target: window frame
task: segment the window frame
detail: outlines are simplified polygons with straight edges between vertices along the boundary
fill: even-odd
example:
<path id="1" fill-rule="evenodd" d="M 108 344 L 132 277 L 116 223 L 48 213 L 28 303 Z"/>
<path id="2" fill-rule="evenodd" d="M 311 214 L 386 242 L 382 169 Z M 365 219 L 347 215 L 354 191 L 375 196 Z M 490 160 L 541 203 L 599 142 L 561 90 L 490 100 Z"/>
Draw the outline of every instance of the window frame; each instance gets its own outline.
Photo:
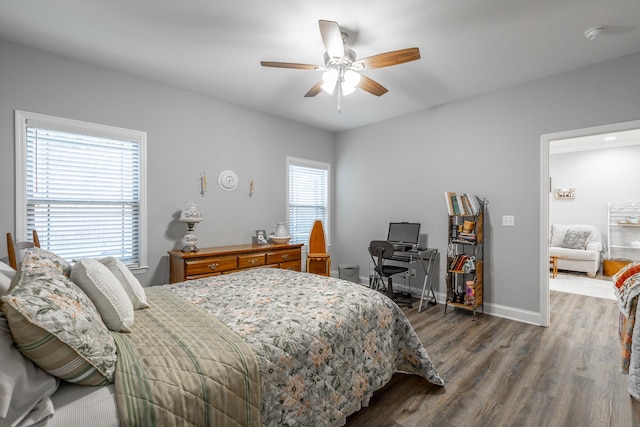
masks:
<path id="1" fill-rule="evenodd" d="M 332 182 L 331 165 L 330 163 L 288 156 L 286 157 L 286 175 L 287 179 L 286 186 L 286 209 L 287 225 L 291 228 L 290 209 L 290 186 L 291 182 L 290 170 L 290 166 L 299 166 L 308 168 L 325 170 L 327 173 L 327 182 L 326 207 L 326 220 L 323 224 L 323 226 L 325 233 L 327 247 L 331 247 L 331 192 Z M 307 249 L 309 236 L 307 238 L 305 243 L 304 241 L 304 248 Z M 311 227 L 309 228 L 309 235 L 311 231 Z"/>
<path id="2" fill-rule="evenodd" d="M 139 144 L 139 169 L 140 173 L 139 182 L 139 201 L 138 244 L 139 266 L 128 266 L 133 273 L 143 273 L 148 270 L 147 251 L 147 205 L 146 196 L 147 192 L 146 137 L 146 132 L 100 124 L 31 112 L 15 110 L 15 175 L 16 203 L 15 207 L 16 241 L 23 241 L 27 239 L 27 156 L 26 152 L 27 138 L 27 127 L 28 121 L 52 129 L 71 133 L 84 134 L 99 137 L 128 140 Z"/>

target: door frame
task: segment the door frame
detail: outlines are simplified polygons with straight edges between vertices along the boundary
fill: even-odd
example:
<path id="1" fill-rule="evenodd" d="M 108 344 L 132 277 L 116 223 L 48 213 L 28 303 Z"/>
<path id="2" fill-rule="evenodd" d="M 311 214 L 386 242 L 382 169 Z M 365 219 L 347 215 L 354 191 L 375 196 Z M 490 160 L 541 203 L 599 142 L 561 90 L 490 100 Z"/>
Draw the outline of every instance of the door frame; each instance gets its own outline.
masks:
<path id="1" fill-rule="evenodd" d="M 540 206 L 541 206 L 539 242 L 540 247 L 539 251 L 540 257 L 540 291 L 540 326 L 548 327 L 550 323 L 549 270 L 549 197 L 552 191 L 551 186 L 549 166 L 550 145 L 553 141 L 570 138 L 584 137 L 594 135 L 640 129 L 640 120 L 624 122 L 566 131 L 541 135 L 541 155 Z"/>

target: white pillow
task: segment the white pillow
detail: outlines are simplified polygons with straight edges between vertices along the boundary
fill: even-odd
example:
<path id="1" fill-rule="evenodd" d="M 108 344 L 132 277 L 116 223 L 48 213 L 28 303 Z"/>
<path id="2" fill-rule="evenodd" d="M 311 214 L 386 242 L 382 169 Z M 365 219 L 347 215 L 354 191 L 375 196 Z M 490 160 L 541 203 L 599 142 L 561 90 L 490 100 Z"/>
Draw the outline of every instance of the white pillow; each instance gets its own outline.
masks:
<path id="1" fill-rule="evenodd" d="M 4 313 L 0 312 L 0 425 L 31 425 L 54 414 L 54 407 L 49 397 L 56 391 L 59 383 L 58 379 L 38 367 L 30 360 L 22 355 L 15 346 Z"/>
<path id="2" fill-rule="evenodd" d="M 8 265 L 0 261 L 0 294 L 6 292 L 9 288 L 12 280 L 16 273 L 14 269 Z"/>
<path id="3" fill-rule="evenodd" d="M 110 330 L 124 332 L 131 332 L 130 328 L 133 324 L 134 320 L 133 306 L 127 294 L 117 278 L 111 272 L 108 268 L 99 261 L 94 259 L 81 259 L 74 264 L 71 270 L 71 280 L 77 284 L 89 297 L 93 302 L 101 316 L 104 323 Z"/>
<path id="4" fill-rule="evenodd" d="M 554 247 L 562 247 L 565 236 L 569 228 L 569 225 L 552 224 L 551 233 L 551 238 L 549 246 Z"/>
<path id="5" fill-rule="evenodd" d="M 135 276 L 123 262 L 114 257 L 109 257 L 98 260 L 103 264 L 104 264 L 119 281 L 130 299 L 133 305 L 134 310 L 150 307 L 146 299 L 146 295 L 143 288 Z"/>

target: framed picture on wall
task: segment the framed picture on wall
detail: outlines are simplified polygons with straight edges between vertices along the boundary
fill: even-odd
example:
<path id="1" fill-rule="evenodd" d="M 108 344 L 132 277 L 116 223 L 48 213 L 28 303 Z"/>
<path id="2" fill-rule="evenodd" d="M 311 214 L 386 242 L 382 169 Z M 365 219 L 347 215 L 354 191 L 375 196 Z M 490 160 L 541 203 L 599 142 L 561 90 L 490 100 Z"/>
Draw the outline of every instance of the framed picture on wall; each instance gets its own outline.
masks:
<path id="1" fill-rule="evenodd" d="M 575 199 L 575 188 L 566 188 L 564 189 L 555 189 L 554 191 L 554 195 L 555 199 Z"/>

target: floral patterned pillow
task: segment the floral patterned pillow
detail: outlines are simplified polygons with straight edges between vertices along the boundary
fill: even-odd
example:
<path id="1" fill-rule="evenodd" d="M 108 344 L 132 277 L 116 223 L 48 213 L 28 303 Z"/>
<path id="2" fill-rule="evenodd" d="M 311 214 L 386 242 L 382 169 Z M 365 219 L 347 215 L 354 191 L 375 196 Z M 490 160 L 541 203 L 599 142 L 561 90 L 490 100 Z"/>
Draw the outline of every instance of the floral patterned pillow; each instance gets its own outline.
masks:
<path id="1" fill-rule="evenodd" d="M 63 274 L 69 276 L 71 270 L 71 266 L 68 262 L 58 255 L 54 253 L 45 250 L 38 247 L 35 247 L 31 249 L 32 254 L 40 260 L 47 259 L 53 263 Z"/>
<path id="2" fill-rule="evenodd" d="M 564 239 L 562 243 L 562 247 L 572 249 L 585 249 L 589 238 L 591 235 L 591 231 L 584 231 L 572 229 L 568 229 L 565 235 Z"/>
<path id="3" fill-rule="evenodd" d="M 16 346 L 21 352 L 44 370 L 57 377 L 73 383 L 87 385 L 101 385 L 113 382 L 116 359 L 116 349 L 114 341 L 93 303 L 80 288 L 66 276 L 48 259 L 39 258 L 36 254 L 26 253 L 18 273 L 20 277 L 16 285 L 0 298 Z"/>

